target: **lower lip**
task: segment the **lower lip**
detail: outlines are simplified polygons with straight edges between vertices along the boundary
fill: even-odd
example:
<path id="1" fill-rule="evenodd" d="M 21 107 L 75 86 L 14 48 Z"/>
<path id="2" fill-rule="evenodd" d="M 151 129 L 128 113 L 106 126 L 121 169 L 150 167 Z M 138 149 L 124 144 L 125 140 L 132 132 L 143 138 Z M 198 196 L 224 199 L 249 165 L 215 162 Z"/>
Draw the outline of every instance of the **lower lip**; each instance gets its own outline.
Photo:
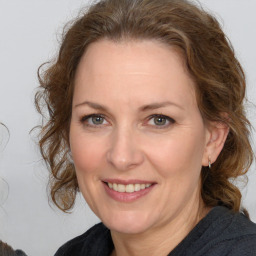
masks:
<path id="1" fill-rule="evenodd" d="M 105 183 L 103 181 L 103 183 L 105 190 L 110 197 L 115 200 L 121 202 L 132 202 L 137 200 L 145 196 L 152 190 L 155 185 L 156 184 L 152 184 L 150 187 L 140 190 L 141 191 L 136 191 L 131 193 L 123 192 L 119 192 L 109 188 L 109 186 Z"/>

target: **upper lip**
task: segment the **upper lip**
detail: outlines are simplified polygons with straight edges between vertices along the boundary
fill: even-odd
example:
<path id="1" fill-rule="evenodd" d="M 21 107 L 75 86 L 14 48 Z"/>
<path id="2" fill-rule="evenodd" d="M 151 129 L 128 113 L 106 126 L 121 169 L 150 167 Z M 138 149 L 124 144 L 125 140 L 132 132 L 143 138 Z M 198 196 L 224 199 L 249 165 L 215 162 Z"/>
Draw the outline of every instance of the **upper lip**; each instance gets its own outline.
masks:
<path id="1" fill-rule="evenodd" d="M 126 185 L 131 184 L 153 184 L 157 182 L 147 180 L 131 179 L 127 180 L 115 179 L 105 179 L 101 181 L 108 183 L 110 183 L 114 184 L 113 183 Z"/>

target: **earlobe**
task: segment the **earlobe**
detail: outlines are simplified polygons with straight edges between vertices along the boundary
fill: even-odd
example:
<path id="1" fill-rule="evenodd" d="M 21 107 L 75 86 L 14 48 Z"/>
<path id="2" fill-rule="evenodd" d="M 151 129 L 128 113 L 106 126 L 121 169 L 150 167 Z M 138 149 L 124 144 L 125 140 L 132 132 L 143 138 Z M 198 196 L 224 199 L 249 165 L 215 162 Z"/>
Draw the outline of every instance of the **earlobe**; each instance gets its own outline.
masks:
<path id="1" fill-rule="evenodd" d="M 208 135 L 207 138 L 204 154 L 202 161 L 202 165 L 205 166 L 209 166 L 209 167 L 215 162 L 223 148 L 224 145 L 229 132 L 229 128 L 228 125 L 222 122 L 211 122 L 208 127 L 207 130 Z"/>

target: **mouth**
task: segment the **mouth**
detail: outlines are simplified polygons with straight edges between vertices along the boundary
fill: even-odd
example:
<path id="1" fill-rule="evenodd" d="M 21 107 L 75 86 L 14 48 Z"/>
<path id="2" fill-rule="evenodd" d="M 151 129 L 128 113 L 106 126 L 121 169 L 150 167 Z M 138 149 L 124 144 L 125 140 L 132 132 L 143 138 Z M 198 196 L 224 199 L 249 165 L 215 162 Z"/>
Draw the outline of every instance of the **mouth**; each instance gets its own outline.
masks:
<path id="1" fill-rule="evenodd" d="M 105 180 L 104 179 L 103 184 L 107 193 L 110 197 L 116 201 L 123 202 L 131 202 L 135 201 L 140 198 L 143 197 L 149 193 L 155 187 L 156 183 L 148 181 L 130 180 L 131 181 L 111 180 Z"/>
<path id="2" fill-rule="evenodd" d="M 104 183 L 107 184 L 109 188 L 115 191 L 123 193 L 132 193 L 140 191 L 145 189 L 148 188 L 153 185 L 153 183 L 149 183 L 139 184 L 140 183 L 134 184 L 130 184 L 124 185 L 126 184 L 121 184 L 115 183 L 108 182 Z"/>

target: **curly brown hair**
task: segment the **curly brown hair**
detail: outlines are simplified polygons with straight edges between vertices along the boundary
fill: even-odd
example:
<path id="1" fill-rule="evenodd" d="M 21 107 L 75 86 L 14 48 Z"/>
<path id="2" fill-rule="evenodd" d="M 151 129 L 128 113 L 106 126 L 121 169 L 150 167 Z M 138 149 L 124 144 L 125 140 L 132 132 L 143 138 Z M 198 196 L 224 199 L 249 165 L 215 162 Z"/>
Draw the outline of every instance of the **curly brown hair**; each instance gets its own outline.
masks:
<path id="1" fill-rule="evenodd" d="M 45 105 L 47 109 L 48 117 L 41 127 L 40 136 L 40 145 L 41 153 L 50 170 L 50 191 L 53 202 L 62 210 L 66 212 L 71 209 L 74 204 L 78 188 L 78 184 L 73 164 L 69 160 L 68 156 L 69 148 L 69 134 L 75 73 L 80 60 L 89 44 L 104 38 L 115 41 L 128 40 L 157 40 L 179 49 L 182 53 L 188 69 L 196 84 L 196 94 L 198 106 L 205 121 L 223 122 L 228 125 L 230 131 L 222 151 L 212 168 L 202 167 L 202 183 L 201 196 L 207 206 L 223 205 L 235 211 L 239 211 L 241 202 L 241 194 L 238 188 L 232 183 L 232 179 L 246 174 L 253 160 L 253 153 L 249 139 L 250 124 L 246 117 L 243 104 L 246 84 L 244 72 L 237 59 L 229 41 L 223 32 L 219 23 L 215 18 L 200 7 L 185 0 L 102 0 L 92 6 L 72 23 L 64 33 L 58 56 L 55 61 L 49 63 L 45 69 L 39 68 L 38 73 L 40 84 L 40 88 L 36 94 L 35 99 L 37 109 L 43 116 Z"/>

